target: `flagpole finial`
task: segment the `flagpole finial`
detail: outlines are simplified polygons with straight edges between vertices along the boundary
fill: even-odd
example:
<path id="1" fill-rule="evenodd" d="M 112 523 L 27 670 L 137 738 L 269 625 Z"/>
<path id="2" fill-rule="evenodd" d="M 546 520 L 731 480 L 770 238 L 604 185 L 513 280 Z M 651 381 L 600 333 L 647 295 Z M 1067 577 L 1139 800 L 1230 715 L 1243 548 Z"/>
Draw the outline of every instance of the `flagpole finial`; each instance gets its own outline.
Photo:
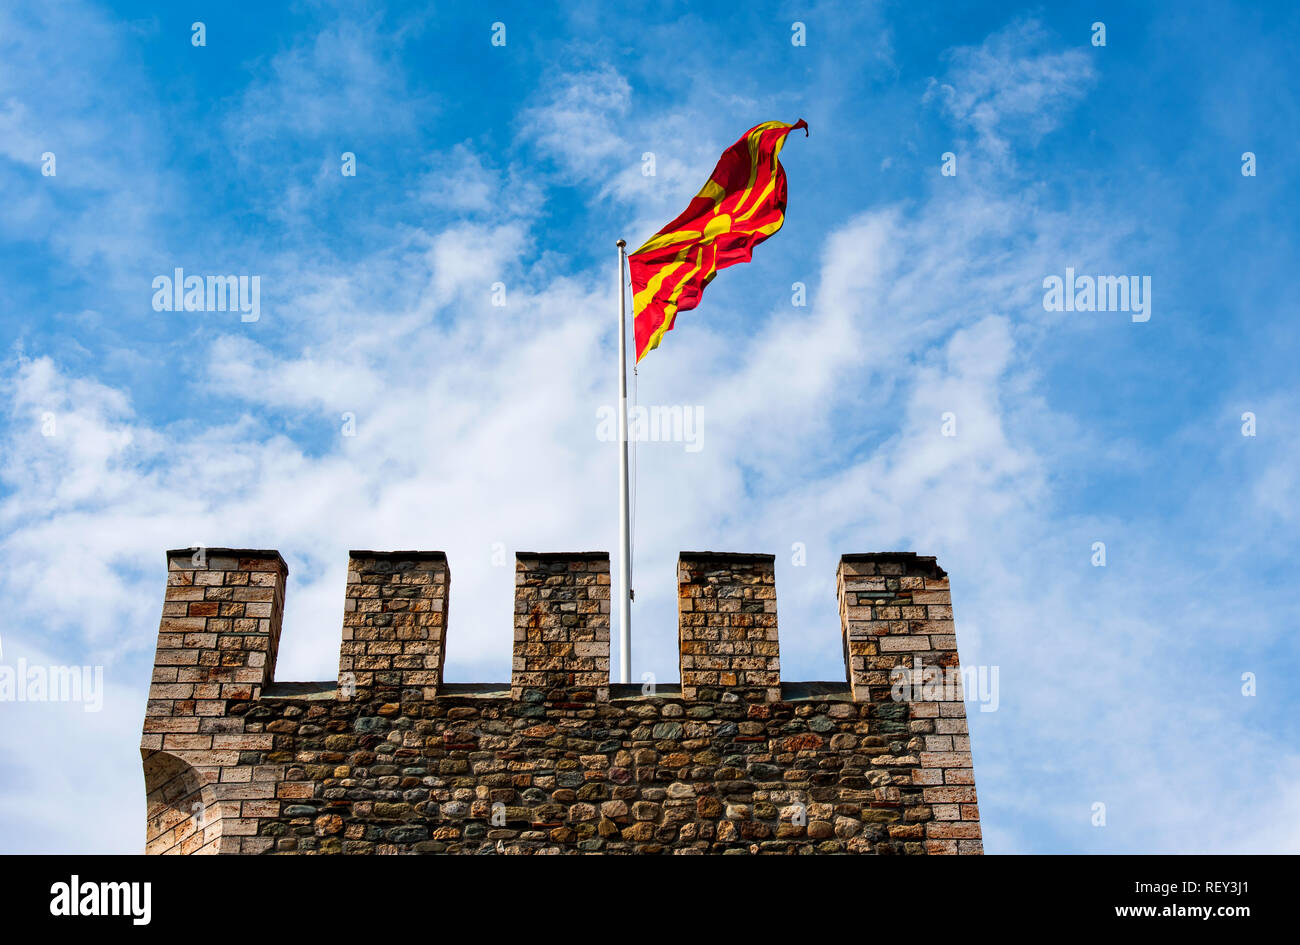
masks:
<path id="1" fill-rule="evenodd" d="M 626 241 L 621 238 L 617 240 L 616 245 L 621 249 L 626 247 Z"/>

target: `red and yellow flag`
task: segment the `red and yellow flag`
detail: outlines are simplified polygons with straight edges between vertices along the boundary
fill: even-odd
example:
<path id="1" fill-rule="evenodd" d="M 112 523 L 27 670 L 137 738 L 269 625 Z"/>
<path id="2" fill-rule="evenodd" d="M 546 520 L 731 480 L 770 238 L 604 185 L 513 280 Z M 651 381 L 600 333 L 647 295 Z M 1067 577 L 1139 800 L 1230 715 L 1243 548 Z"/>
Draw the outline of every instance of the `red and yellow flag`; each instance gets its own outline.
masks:
<path id="1" fill-rule="evenodd" d="M 778 159 L 788 133 L 799 128 L 809 131 L 802 118 L 793 125 L 772 121 L 754 126 L 723 154 L 705 186 L 682 213 L 628 257 L 632 284 L 637 362 L 660 343 L 663 334 L 672 329 L 677 312 L 696 308 L 704 289 L 720 269 L 751 260 L 753 248 L 782 227 L 787 197 L 786 175 Z"/>

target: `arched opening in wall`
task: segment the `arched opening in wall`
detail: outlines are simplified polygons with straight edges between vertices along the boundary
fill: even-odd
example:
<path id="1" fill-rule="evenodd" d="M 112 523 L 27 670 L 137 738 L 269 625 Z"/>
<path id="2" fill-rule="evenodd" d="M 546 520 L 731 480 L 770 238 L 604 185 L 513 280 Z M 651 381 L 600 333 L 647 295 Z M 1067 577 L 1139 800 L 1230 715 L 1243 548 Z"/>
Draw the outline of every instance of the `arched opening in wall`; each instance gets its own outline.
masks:
<path id="1" fill-rule="evenodd" d="M 220 836 L 220 818 L 209 789 L 206 793 L 195 769 L 183 760 L 162 751 L 142 752 L 147 800 L 146 839 L 145 854 L 184 854 L 216 852 Z"/>

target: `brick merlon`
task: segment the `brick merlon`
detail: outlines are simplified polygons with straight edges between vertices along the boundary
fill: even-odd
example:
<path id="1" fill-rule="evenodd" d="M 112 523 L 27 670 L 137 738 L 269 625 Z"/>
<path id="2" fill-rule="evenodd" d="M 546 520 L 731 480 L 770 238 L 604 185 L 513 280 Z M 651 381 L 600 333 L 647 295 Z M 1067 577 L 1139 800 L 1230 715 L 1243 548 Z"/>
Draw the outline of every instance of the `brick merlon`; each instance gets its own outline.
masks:
<path id="1" fill-rule="evenodd" d="M 446 552 L 438 551 L 418 551 L 412 550 L 400 551 L 349 550 L 350 557 L 383 560 L 446 560 Z"/>
<path id="2" fill-rule="evenodd" d="M 195 553 L 201 550 L 208 557 L 224 557 L 270 559 L 277 560 L 287 574 L 288 569 L 286 563 L 278 550 L 270 549 L 248 549 L 204 546 L 168 550 L 165 557 L 169 560 L 176 557 L 193 557 Z"/>
<path id="3" fill-rule="evenodd" d="M 947 572 L 938 564 L 935 556 L 920 556 L 913 552 L 878 552 L 872 553 L 843 554 L 840 562 L 853 563 L 895 563 L 904 565 L 910 573 L 940 578 L 947 577 Z"/>
<path id="4" fill-rule="evenodd" d="M 576 552 L 542 552 L 520 551 L 515 554 L 517 559 L 577 560 L 608 560 L 610 556 L 608 552 L 598 551 Z"/>
<path id="5" fill-rule="evenodd" d="M 684 551 L 679 553 L 679 560 L 702 561 L 766 562 L 773 562 L 776 556 L 772 554 L 734 553 L 728 552 L 692 552 Z"/>

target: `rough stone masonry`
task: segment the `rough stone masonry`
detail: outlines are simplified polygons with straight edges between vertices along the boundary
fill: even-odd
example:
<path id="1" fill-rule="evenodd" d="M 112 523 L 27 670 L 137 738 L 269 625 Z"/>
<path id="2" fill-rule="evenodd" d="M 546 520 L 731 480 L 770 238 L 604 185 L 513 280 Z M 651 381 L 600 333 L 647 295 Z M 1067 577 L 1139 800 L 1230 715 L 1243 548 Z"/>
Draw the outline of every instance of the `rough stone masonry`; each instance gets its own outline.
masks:
<path id="1" fill-rule="evenodd" d="M 678 572 L 681 685 L 610 684 L 610 567 L 607 553 L 517 554 L 512 678 L 509 684 L 450 684 L 442 681 L 450 581 L 447 558 L 440 552 L 351 552 L 338 679 L 319 683 L 276 683 L 274 675 L 288 569 L 277 551 L 190 549 L 168 552 L 168 581 L 141 747 L 148 803 L 146 853 L 305 853 L 978 854 L 983 850 L 961 687 L 938 702 L 898 698 L 897 667 L 959 669 L 948 579 L 934 559 L 903 553 L 846 555 L 837 568 L 846 682 L 789 683 L 781 681 L 773 556 L 682 552 Z"/>

